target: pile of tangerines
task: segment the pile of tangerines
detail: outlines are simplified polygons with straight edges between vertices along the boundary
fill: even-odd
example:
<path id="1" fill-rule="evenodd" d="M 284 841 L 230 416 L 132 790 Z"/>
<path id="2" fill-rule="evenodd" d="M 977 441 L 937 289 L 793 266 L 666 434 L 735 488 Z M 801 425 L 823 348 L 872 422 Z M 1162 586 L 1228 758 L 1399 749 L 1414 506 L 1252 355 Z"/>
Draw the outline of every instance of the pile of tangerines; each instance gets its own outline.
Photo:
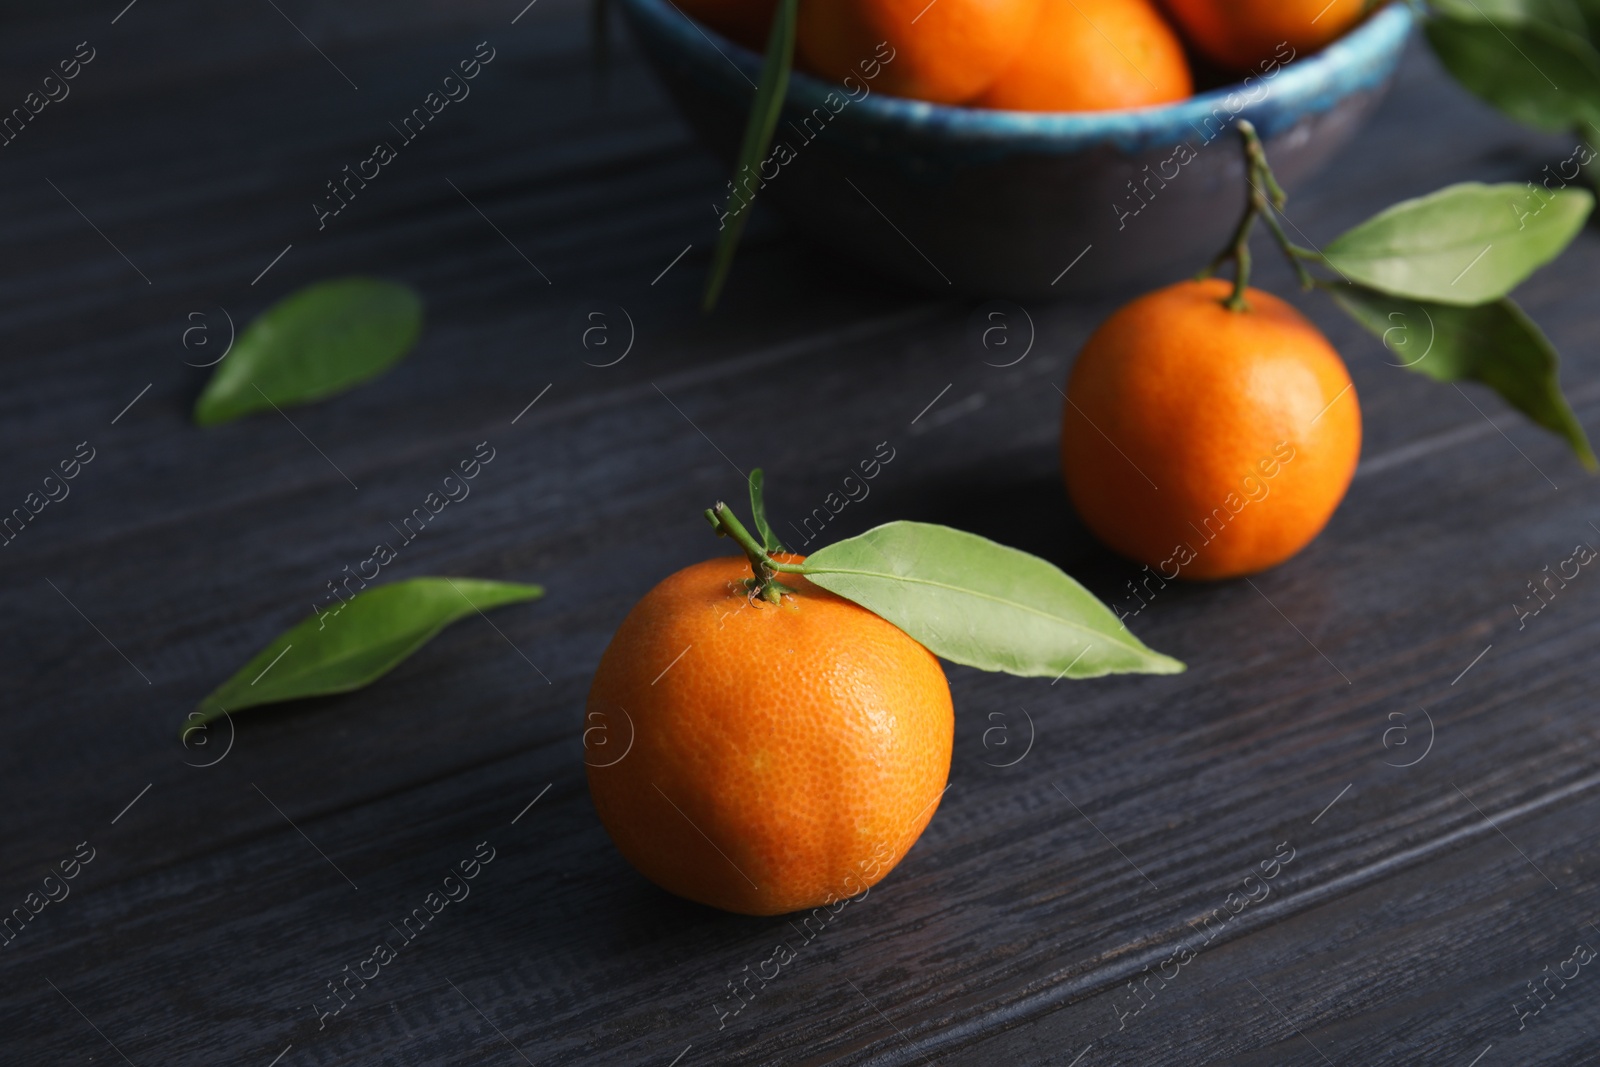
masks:
<path id="1" fill-rule="evenodd" d="M 1201 60 L 1225 74 L 1257 69 L 1262 62 L 1310 52 L 1329 44 L 1362 18 L 1369 4 L 1362 0 L 1087 0 L 805 0 L 799 7 L 796 44 L 800 65 L 820 76 L 841 81 L 885 41 L 895 50 L 877 85 L 890 94 L 937 103 L 1023 111 L 1093 111 L 1144 107 L 1174 102 L 1193 95 L 1195 78 L 1185 45 Z M 773 18 L 775 0 L 678 0 L 686 13 L 760 52 Z"/>

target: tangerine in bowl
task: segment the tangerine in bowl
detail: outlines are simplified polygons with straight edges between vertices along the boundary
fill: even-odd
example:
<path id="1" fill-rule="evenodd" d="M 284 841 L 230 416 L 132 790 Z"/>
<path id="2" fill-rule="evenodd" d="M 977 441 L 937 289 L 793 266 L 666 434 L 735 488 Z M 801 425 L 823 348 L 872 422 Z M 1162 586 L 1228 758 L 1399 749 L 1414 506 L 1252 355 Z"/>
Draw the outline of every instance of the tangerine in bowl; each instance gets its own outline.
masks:
<path id="1" fill-rule="evenodd" d="M 1118 54 L 1143 57 L 1125 90 L 1145 106 L 1110 108 L 1090 96 L 1116 74 L 1114 58 L 1101 77 L 1063 77 L 1107 58 L 1104 50 L 1068 64 L 1043 62 L 1028 47 L 1089 47 L 1056 0 L 1041 0 L 1015 55 L 985 47 L 987 88 L 960 104 L 897 96 L 891 89 L 948 96 L 969 91 L 968 71 L 943 67 L 911 45 L 926 15 L 892 0 L 860 6 L 883 16 L 849 22 L 855 0 L 807 0 L 801 6 L 796 65 L 768 156 L 708 201 L 720 219 L 750 195 L 783 216 L 794 233 L 862 271 L 948 294 L 1039 298 L 1147 282 L 1206 257 L 1225 241 L 1239 217 L 1243 164 L 1231 133 L 1238 119 L 1249 119 L 1261 133 L 1281 179 L 1292 188 L 1330 160 L 1361 129 L 1395 75 L 1414 22 L 1405 4 L 1389 4 L 1313 55 L 1286 41 L 1243 73 L 1222 74 L 1199 52 L 1193 64 L 1197 91 L 1188 96 L 1182 59 L 1141 9 L 1166 11 L 1145 0 L 1091 2 L 1097 35 L 1115 41 Z M 750 0 L 717 0 L 707 16 L 746 44 L 684 13 L 713 1 L 619 0 L 643 53 L 696 134 L 731 173 L 762 67 L 758 28 L 772 8 Z M 1005 10 L 1014 25 L 1028 10 L 1012 2 Z M 950 40 L 968 32 L 959 23 L 939 30 Z M 992 7 L 996 0 L 966 0 L 968 8 Z M 716 10 L 737 12 L 742 22 L 718 16 Z"/>

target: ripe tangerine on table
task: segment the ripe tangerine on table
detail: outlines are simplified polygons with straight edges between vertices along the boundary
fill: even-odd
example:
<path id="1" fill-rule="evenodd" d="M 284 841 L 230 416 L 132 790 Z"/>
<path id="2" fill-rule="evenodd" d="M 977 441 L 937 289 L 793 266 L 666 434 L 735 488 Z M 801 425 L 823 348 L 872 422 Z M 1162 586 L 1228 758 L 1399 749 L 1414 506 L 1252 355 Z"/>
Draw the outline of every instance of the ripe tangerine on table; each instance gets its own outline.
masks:
<path id="1" fill-rule="evenodd" d="M 795 575 L 782 576 L 790 591 L 776 604 L 752 597 L 746 583 L 753 575 L 747 559 L 728 556 L 694 564 L 660 582 L 629 612 L 602 657 L 586 706 L 591 722 L 632 722 L 633 746 L 616 762 L 589 761 L 587 780 L 599 817 L 622 855 L 656 885 L 691 900 L 745 914 L 772 915 L 831 903 L 875 885 L 901 860 L 933 816 L 948 779 L 954 728 L 953 706 L 944 673 L 934 655 L 886 620 Z M 798 564 L 801 556 L 774 556 Z"/>
<path id="2" fill-rule="evenodd" d="M 1285 301 L 1257 289 L 1246 290 L 1247 311 L 1225 306 L 1234 285 L 1216 278 L 1180 283 L 1137 298 L 1112 315 L 1086 343 L 1067 384 L 1061 451 L 1068 492 L 1086 524 L 1108 546 L 1171 577 L 1218 579 L 1254 573 L 1287 560 L 1322 532 L 1353 478 L 1361 447 L 1361 418 L 1355 390 L 1342 360 L 1317 329 Z"/>

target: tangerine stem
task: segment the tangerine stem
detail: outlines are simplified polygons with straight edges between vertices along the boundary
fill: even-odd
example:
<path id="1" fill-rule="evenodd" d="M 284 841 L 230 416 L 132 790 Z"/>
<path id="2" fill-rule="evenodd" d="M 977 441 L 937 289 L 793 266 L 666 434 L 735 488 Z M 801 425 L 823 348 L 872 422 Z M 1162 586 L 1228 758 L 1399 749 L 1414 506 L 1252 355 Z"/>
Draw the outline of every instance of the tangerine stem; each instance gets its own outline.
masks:
<path id="1" fill-rule="evenodd" d="M 755 539 L 725 503 L 719 501 L 713 508 L 706 511 L 705 515 L 719 536 L 727 536 L 740 546 L 748 558 L 752 572 L 751 587 L 754 595 L 773 603 L 777 602 L 788 589 L 775 579 L 778 573 L 805 573 L 802 565 L 784 563 L 773 559 Z"/>
<path id="2" fill-rule="evenodd" d="M 724 502 L 719 502 L 705 514 L 719 536 L 728 536 L 742 548 L 748 557 L 754 576 L 759 579 L 769 576 L 768 568 L 772 562 L 765 552 L 764 548 L 758 544 Z"/>
<path id="3" fill-rule="evenodd" d="M 1291 243 L 1278 220 L 1276 213 L 1269 211 L 1262 217 L 1296 272 L 1303 291 L 1309 292 L 1315 285 L 1315 280 L 1306 267 L 1301 257 L 1304 251 Z"/>
<path id="4" fill-rule="evenodd" d="M 1239 126 L 1246 145 L 1247 166 L 1251 172 L 1247 176 L 1256 192 L 1261 195 L 1261 185 L 1266 188 L 1259 206 L 1261 215 L 1285 256 L 1295 271 L 1303 289 L 1309 291 L 1314 285 L 1314 280 L 1303 262 L 1305 258 L 1322 259 L 1319 254 L 1298 247 L 1290 241 L 1278 218 L 1286 208 L 1287 194 L 1277 179 L 1269 163 L 1264 145 L 1252 123 L 1242 119 Z"/>
<path id="5" fill-rule="evenodd" d="M 1245 176 L 1249 191 L 1245 212 L 1229 244 L 1198 277 L 1210 277 L 1229 259 L 1234 260 L 1236 271 L 1235 284 L 1232 292 L 1222 303 L 1231 311 L 1249 311 L 1246 295 L 1253 261 L 1248 242 L 1256 220 L 1262 219 L 1295 271 L 1302 287 L 1308 290 L 1316 283 L 1302 259 L 1316 256 L 1297 247 L 1289 239 L 1278 218 L 1287 202 L 1287 195 L 1270 167 L 1262 140 L 1252 122 L 1241 119 L 1238 124 L 1245 155 Z"/>
<path id="6" fill-rule="evenodd" d="M 1235 282 L 1233 291 L 1224 301 L 1224 306 L 1237 313 L 1250 310 L 1246 296 L 1252 265 L 1252 255 L 1249 245 L 1249 236 L 1259 213 L 1252 202 L 1252 209 L 1247 212 L 1236 233 L 1231 255 L 1235 262 Z M 1257 196 L 1252 192 L 1252 201 Z"/>

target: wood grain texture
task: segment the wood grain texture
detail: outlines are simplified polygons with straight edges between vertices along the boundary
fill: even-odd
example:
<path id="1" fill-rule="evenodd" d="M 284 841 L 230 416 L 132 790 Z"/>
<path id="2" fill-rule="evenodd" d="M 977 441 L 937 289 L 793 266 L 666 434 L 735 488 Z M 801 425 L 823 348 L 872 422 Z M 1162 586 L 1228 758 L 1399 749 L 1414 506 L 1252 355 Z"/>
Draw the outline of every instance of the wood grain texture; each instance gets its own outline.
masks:
<path id="1" fill-rule="evenodd" d="M 1348 358 L 1366 416 L 1363 468 L 1325 536 L 1289 565 L 1249 582 L 1168 588 L 1131 622 L 1143 640 L 1190 663 L 1188 675 L 1056 684 L 949 670 L 959 716 L 950 791 L 931 827 L 892 878 L 841 912 L 736 1016 L 730 988 L 797 931 L 789 920 L 730 917 L 664 896 L 612 850 L 586 796 L 580 738 L 589 673 L 622 614 L 665 573 L 719 551 L 699 513 L 761 464 L 784 537 L 881 441 L 896 451 L 868 496 L 828 525 L 830 540 L 895 517 L 952 523 L 1045 555 L 1118 604 L 1136 569 L 1098 548 L 1069 510 L 1055 470 L 1061 383 L 1080 342 L 1124 295 L 1029 310 L 1038 338 L 1026 361 L 996 369 L 971 339 L 978 307 L 891 288 L 814 254 L 759 215 L 715 319 L 696 313 L 721 178 L 621 39 L 607 90 L 590 79 L 583 7 L 573 0 L 520 3 L 281 5 L 327 61 L 273 9 L 141 1 L 123 15 L 36 11 L 4 37 L 7 100 L 85 37 L 100 50 L 73 90 L 0 154 L 0 239 L 11 267 L 0 279 L 0 491 L 9 508 L 85 439 L 97 458 L 1 555 L 5 908 L 16 905 L 85 840 L 96 859 L 0 953 L 6 1064 L 85 1062 L 295 1064 L 745 1064 L 1472 1063 L 1580 1063 L 1600 1015 L 1600 977 L 1586 969 L 1521 1031 L 1509 1005 L 1584 938 L 1599 946 L 1595 822 L 1600 786 L 1590 653 L 1600 632 L 1600 583 L 1586 573 L 1522 629 L 1510 605 L 1600 522 L 1595 487 L 1561 448 L 1478 388 L 1445 388 L 1386 365 L 1387 352 L 1319 298 L 1297 298 Z M 238 716 L 226 759 L 176 740 L 193 703 L 318 599 L 482 440 L 497 458 L 393 565 L 393 575 L 460 574 L 545 584 L 547 599 L 456 625 L 368 691 Z M 419 349 L 386 377 L 334 401 L 200 432 L 186 418 L 206 374 L 179 341 L 197 311 L 218 332 L 311 280 L 356 271 L 399 277 L 425 294 L 428 323 Z M 1571 146 L 1512 127 L 1454 89 L 1419 51 L 1363 140 L 1290 203 L 1294 227 L 1318 244 L 1389 203 L 1458 180 L 1530 179 Z M 1587 426 L 1600 417 L 1600 317 L 1590 296 L 1600 245 L 1592 229 L 1523 296 L 1568 360 L 1562 375 Z M 473 88 L 320 233 L 309 204 L 481 40 L 499 50 Z M 336 1017 L 328 988 L 483 842 L 496 859 Z M 1267 901 L 1246 908 L 1128 1024 L 1129 983 L 1168 959 L 1282 841 L 1296 850 Z M 577 340 L 590 309 L 632 320 L 634 347 L 612 367 Z M 1288 294 L 1288 275 L 1263 256 L 1262 281 Z"/>

